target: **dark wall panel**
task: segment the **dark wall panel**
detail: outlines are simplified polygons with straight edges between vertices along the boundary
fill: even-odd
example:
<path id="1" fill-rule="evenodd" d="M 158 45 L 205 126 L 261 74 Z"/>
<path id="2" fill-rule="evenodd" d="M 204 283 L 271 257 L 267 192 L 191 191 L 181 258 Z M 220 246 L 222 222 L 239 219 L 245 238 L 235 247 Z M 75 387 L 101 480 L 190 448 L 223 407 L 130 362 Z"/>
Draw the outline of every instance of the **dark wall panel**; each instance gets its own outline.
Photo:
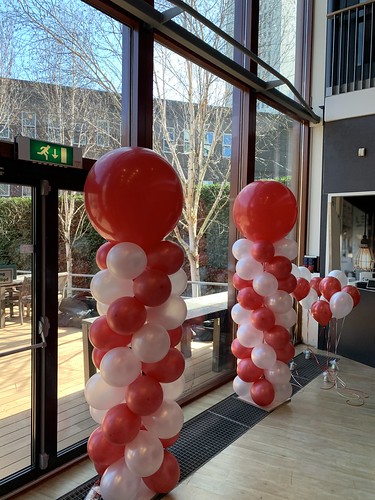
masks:
<path id="1" fill-rule="evenodd" d="M 323 193 L 354 192 L 375 191 L 375 116 L 367 116 L 365 117 L 349 119 L 325 123 L 324 140 L 323 181 Z M 366 157 L 358 157 L 358 148 L 366 148 Z"/>

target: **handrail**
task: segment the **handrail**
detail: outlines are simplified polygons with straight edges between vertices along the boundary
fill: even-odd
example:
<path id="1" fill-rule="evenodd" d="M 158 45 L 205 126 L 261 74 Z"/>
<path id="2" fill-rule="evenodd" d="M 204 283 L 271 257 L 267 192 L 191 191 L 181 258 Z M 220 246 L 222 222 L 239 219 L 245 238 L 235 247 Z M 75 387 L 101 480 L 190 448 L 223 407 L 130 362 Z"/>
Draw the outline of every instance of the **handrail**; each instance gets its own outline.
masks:
<path id="1" fill-rule="evenodd" d="M 351 6 L 328 13 L 327 14 L 327 18 L 330 18 L 342 13 L 355 10 L 363 7 L 370 4 L 374 3 L 374 0 L 368 0 Z"/>

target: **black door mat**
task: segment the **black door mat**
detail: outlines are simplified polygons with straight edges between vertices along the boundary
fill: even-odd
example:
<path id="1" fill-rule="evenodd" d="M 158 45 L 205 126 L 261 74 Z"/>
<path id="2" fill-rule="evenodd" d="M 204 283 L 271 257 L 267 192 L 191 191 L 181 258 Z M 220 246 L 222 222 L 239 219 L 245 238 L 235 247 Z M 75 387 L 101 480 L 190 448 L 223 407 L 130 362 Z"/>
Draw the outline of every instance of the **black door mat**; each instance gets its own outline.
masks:
<path id="1" fill-rule="evenodd" d="M 168 449 L 176 456 L 180 466 L 180 482 L 205 464 L 269 414 L 269 412 L 238 399 L 237 394 L 232 394 L 220 402 L 187 421 L 183 426 L 178 441 Z M 294 364 L 291 381 L 293 388 L 292 396 L 327 369 L 331 358 L 326 356 L 312 354 L 310 358 L 306 359 L 305 354 L 301 353 L 294 358 Z M 98 475 L 62 497 L 56 500 L 84 500 L 92 487 L 98 479 Z M 159 499 L 166 495 L 156 494 L 153 499 Z"/>

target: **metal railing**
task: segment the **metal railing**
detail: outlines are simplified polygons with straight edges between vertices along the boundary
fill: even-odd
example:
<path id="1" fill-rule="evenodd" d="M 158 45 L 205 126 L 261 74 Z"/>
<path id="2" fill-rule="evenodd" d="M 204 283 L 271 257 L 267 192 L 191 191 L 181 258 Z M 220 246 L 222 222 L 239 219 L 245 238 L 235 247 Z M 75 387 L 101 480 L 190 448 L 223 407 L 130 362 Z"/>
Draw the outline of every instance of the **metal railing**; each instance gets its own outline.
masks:
<path id="1" fill-rule="evenodd" d="M 374 26 L 375 0 L 363 2 L 353 6 L 329 13 L 327 17 L 327 69 L 326 96 L 333 95 L 375 87 L 375 49 Z"/>

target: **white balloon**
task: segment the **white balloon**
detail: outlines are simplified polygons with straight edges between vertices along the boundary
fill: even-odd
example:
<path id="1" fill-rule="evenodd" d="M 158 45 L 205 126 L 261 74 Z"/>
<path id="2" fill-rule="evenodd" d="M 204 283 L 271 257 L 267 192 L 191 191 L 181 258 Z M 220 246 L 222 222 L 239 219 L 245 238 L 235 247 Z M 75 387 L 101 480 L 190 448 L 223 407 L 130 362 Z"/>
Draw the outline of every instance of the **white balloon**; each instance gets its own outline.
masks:
<path id="1" fill-rule="evenodd" d="M 99 410 L 107 410 L 113 406 L 120 403 L 124 400 L 125 392 L 125 387 L 114 387 L 105 382 L 100 373 L 95 373 L 87 382 L 84 392 L 87 403 L 95 408 Z"/>
<path id="2" fill-rule="evenodd" d="M 100 424 L 102 423 L 103 419 L 106 414 L 108 410 L 108 409 L 103 410 L 99 410 L 91 406 L 89 406 L 89 410 L 90 414 L 94 421 Z"/>
<path id="3" fill-rule="evenodd" d="M 340 291 L 333 294 L 329 302 L 333 318 L 340 319 L 344 317 L 350 313 L 353 309 L 354 303 L 353 299 L 349 293 Z"/>
<path id="4" fill-rule="evenodd" d="M 300 277 L 302 277 L 306 279 L 306 280 L 310 282 L 312 277 L 311 273 L 307 267 L 303 266 L 299 266 L 298 268 L 300 272 Z"/>
<path id="5" fill-rule="evenodd" d="M 238 375 L 234 378 L 233 383 L 233 389 L 236 394 L 240 397 L 250 396 L 250 391 L 252 384 L 253 383 L 244 382 Z"/>
<path id="6" fill-rule="evenodd" d="M 251 353 L 251 358 L 254 364 L 258 367 L 262 369 L 269 369 L 274 366 L 277 359 L 276 355 L 276 351 L 270 346 L 266 344 L 262 344 L 254 347 Z"/>
<path id="7" fill-rule="evenodd" d="M 278 288 L 278 281 L 276 277 L 272 274 L 267 272 L 263 272 L 256 276 L 253 280 L 253 288 L 255 292 L 262 296 L 267 296 L 272 294 L 276 292 Z"/>
<path id="8" fill-rule="evenodd" d="M 96 303 L 96 307 L 99 315 L 102 316 L 102 315 L 106 315 L 107 312 L 109 307 L 109 304 L 105 304 L 98 301 Z"/>
<path id="9" fill-rule="evenodd" d="M 283 256 L 289 259 L 289 260 L 293 260 L 297 257 L 298 253 L 298 246 L 296 241 L 291 239 L 286 238 L 282 238 L 284 239 L 279 240 L 274 243 L 275 251 L 275 256 Z"/>
<path id="10" fill-rule="evenodd" d="M 292 267 L 291 274 L 292 274 L 297 278 L 301 277 L 301 273 L 298 267 L 298 266 L 293 263 L 292 262 Z"/>
<path id="11" fill-rule="evenodd" d="M 304 309 L 308 309 L 309 310 L 313 304 L 313 303 L 317 301 L 319 297 L 315 289 L 311 288 L 308 295 L 303 299 L 299 301 L 299 302 Z"/>
<path id="12" fill-rule="evenodd" d="M 280 383 L 273 384 L 274 389 L 275 393 L 274 401 L 281 402 L 287 401 L 292 396 L 293 388 L 290 382 L 286 383 L 284 383 L 278 384 Z"/>
<path id="13" fill-rule="evenodd" d="M 251 241 L 244 238 L 242 238 L 236 241 L 235 241 L 232 247 L 232 253 L 234 257 L 238 260 L 245 257 L 250 257 L 251 253 L 252 242 Z"/>
<path id="14" fill-rule="evenodd" d="M 348 279 L 344 272 L 340 270 L 333 270 L 328 273 L 328 276 L 330 276 L 334 277 L 339 280 L 340 283 L 342 288 L 346 286 L 348 283 Z"/>
<path id="15" fill-rule="evenodd" d="M 169 399 L 176 400 L 183 392 L 185 388 L 185 376 L 183 373 L 178 379 L 170 383 L 162 383 L 160 384 L 162 388 L 163 392 L 163 395 L 164 399 Z"/>
<path id="16" fill-rule="evenodd" d="M 182 325 L 185 320 L 187 312 L 187 307 L 185 301 L 179 296 L 174 295 L 170 295 L 167 301 L 160 306 L 147 308 L 147 323 L 154 323 L 162 325 L 166 330 L 170 330 Z"/>
<path id="17" fill-rule="evenodd" d="M 253 347 L 262 344 L 264 340 L 264 336 L 262 331 L 255 329 L 251 323 L 245 323 L 240 325 L 237 331 L 237 338 L 241 345 L 245 347 Z"/>
<path id="18" fill-rule="evenodd" d="M 166 329 L 159 324 L 147 323 L 132 335 L 131 345 L 132 351 L 139 360 L 146 363 L 151 363 L 158 362 L 166 356 L 170 347 L 170 338 Z"/>
<path id="19" fill-rule="evenodd" d="M 290 294 L 282 290 L 278 290 L 272 294 L 265 297 L 264 303 L 269 309 L 275 313 L 284 313 L 288 311 L 293 305 L 293 299 Z"/>
<path id="20" fill-rule="evenodd" d="M 126 464 L 124 459 L 120 459 L 109 466 L 102 475 L 100 482 L 100 493 L 103 500 L 116 500 L 120 499 L 135 500 L 139 498 L 138 494 L 141 483 L 141 477 L 133 472 L 130 471 Z"/>
<path id="21" fill-rule="evenodd" d="M 283 384 L 289 382 L 291 375 L 290 369 L 288 365 L 279 360 L 275 361 L 275 365 L 268 369 L 264 369 L 264 375 L 267 380 L 273 384 Z"/>
<path id="22" fill-rule="evenodd" d="M 141 477 L 146 477 L 155 473 L 160 467 L 163 461 L 164 455 L 164 449 L 161 442 L 157 436 L 148 431 L 140 430 L 138 434 L 134 440 L 126 444 L 125 451 L 125 462 L 130 470 Z"/>
<path id="23" fill-rule="evenodd" d="M 127 242 L 122 242 L 115 245 L 109 250 L 106 261 L 108 269 L 112 274 L 119 278 L 126 279 L 133 279 L 140 275 L 146 269 L 147 261 L 147 256 L 143 249 L 135 243 Z"/>
<path id="24" fill-rule="evenodd" d="M 100 372 L 105 382 L 110 385 L 116 387 L 123 387 L 128 385 L 134 381 L 140 374 L 142 365 L 140 361 L 129 347 L 117 347 L 108 351 L 103 357 L 100 364 Z"/>
<path id="25" fill-rule="evenodd" d="M 161 439 L 167 439 L 176 435 L 181 431 L 184 421 L 184 415 L 180 406 L 173 400 L 165 399 L 160 406 L 157 411 L 150 415 L 144 416 L 142 417 L 142 421 L 147 430 Z"/>
<path id="26" fill-rule="evenodd" d="M 251 257 L 243 257 L 237 262 L 236 267 L 236 272 L 239 277 L 245 280 L 251 280 L 263 272 L 263 265 Z"/>
<path id="27" fill-rule="evenodd" d="M 234 322 L 237 324 L 249 323 L 251 320 L 251 315 L 250 311 L 244 308 L 238 303 L 236 303 L 232 308 L 231 312 L 231 316 Z"/>
<path id="28" fill-rule="evenodd" d="M 97 301 L 106 304 L 110 304 L 115 300 L 121 297 L 128 296 L 133 296 L 133 281 L 128 279 L 121 279 L 115 276 L 107 269 L 98 272 L 91 280 L 90 289 L 93 296 Z"/>
<path id="29" fill-rule="evenodd" d="M 283 326 L 288 329 L 295 325 L 297 321 L 297 316 L 296 312 L 292 307 L 290 310 L 284 313 L 275 314 L 275 324 L 282 326 Z"/>
<path id="30" fill-rule="evenodd" d="M 185 290 L 187 285 L 187 276 L 184 270 L 181 268 L 175 273 L 171 275 L 169 275 L 169 278 L 171 282 L 172 287 L 171 292 L 171 294 L 177 295 L 181 295 Z"/>

